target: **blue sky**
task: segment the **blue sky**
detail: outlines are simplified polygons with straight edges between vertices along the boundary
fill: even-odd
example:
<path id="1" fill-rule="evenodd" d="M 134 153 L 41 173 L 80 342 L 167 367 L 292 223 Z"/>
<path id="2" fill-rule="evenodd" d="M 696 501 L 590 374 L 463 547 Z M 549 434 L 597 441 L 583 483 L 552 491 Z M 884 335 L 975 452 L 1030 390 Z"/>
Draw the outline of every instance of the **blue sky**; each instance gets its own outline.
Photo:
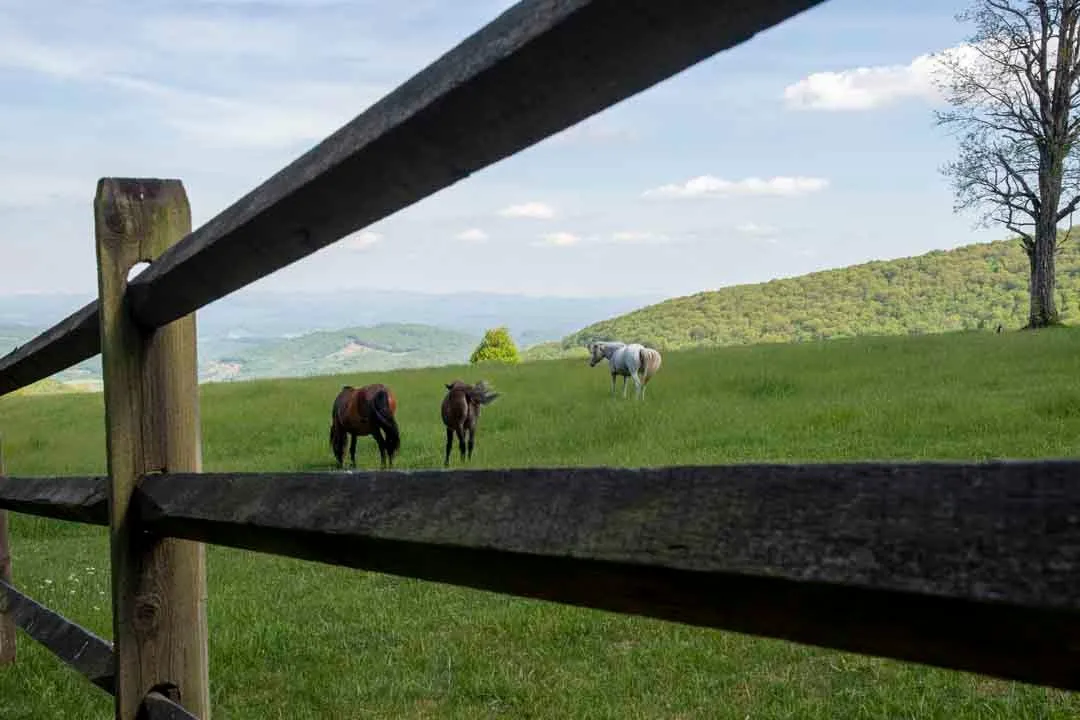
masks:
<path id="1" fill-rule="evenodd" d="M 951 192 L 937 169 L 954 155 L 955 142 L 933 124 L 931 111 L 940 101 L 930 87 L 921 56 L 961 44 L 969 30 L 953 18 L 967 4 L 948 0 L 906 0 L 902 3 L 832 0 L 512 157 L 249 287 L 267 290 L 326 290 L 338 287 L 369 287 L 437 292 L 473 290 L 571 296 L 654 294 L 675 295 L 993 239 L 1002 231 L 974 229 L 972 217 L 953 214 Z M 97 287 L 92 240 L 92 196 L 100 176 L 180 177 L 185 182 L 196 226 L 210 218 L 509 6 L 505 0 L 443 1 L 231 0 L 139 3 L 100 0 L 66 5 L 25 2 L 0 2 L 0 293 L 70 291 L 93 296 Z"/>

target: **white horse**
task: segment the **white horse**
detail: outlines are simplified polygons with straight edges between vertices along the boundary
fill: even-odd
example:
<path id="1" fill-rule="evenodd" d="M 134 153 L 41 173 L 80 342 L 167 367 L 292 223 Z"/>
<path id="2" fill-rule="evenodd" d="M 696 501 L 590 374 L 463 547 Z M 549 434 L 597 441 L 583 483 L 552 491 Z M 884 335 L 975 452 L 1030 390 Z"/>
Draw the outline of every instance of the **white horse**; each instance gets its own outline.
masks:
<path id="1" fill-rule="evenodd" d="M 646 386 L 650 379 L 660 368 L 662 361 L 661 355 L 658 351 L 636 343 L 608 342 L 599 341 L 590 343 L 588 347 L 590 354 L 589 367 L 595 367 L 603 358 L 608 360 L 611 376 L 611 394 L 615 395 L 615 377 L 620 374 L 623 378 L 623 396 L 627 397 L 627 380 L 632 377 L 635 383 L 638 397 L 643 400 Z"/>

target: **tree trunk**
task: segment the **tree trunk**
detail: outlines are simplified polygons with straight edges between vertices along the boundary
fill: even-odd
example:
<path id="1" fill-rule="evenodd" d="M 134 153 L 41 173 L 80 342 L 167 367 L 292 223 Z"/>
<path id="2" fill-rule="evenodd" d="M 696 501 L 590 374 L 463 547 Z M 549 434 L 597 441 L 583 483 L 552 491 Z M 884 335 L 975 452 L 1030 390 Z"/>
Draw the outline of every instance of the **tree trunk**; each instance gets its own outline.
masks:
<path id="1" fill-rule="evenodd" d="M 1055 265 L 1057 240 L 1056 231 L 1056 213 L 1057 203 L 1048 203 L 1054 213 L 1046 212 L 1042 213 L 1036 228 L 1034 247 L 1028 250 L 1030 266 L 1030 280 L 1029 287 L 1030 295 L 1029 328 L 1041 328 L 1058 323 L 1058 314 L 1056 306 L 1056 278 Z"/>

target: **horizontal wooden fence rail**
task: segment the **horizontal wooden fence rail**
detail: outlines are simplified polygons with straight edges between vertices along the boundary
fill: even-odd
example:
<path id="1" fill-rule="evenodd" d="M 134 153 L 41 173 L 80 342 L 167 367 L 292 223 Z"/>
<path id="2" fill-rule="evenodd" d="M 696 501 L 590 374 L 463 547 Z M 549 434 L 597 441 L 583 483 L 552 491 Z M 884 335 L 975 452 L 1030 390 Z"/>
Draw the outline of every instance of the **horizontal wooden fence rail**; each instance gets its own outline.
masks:
<path id="1" fill-rule="evenodd" d="M 114 692 L 114 668 L 113 649 L 111 644 L 30 598 L 10 584 L 0 579 L 0 603 L 10 609 L 17 625 L 32 638 L 47 648 L 66 664 L 84 676 L 92 683 L 110 694 Z"/>
<path id="2" fill-rule="evenodd" d="M 108 526 L 107 479 L 102 477 L 20 477 L 0 475 L 0 510 L 7 510 L 56 519 L 96 525 Z"/>
<path id="3" fill-rule="evenodd" d="M 509 156 L 823 1 L 819 0 L 528 0 L 518 3 L 170 249 L 131 282 L 126 296 L 139 324 L 154 329 L 186 315 Z M 0 396 L 95 355 L 99 351 L 96 301 L 0 362 Z"/>
<path id="4" fill-rule="evenodd" d="M 95 300 L 28 342 L 0 359 L 0 396 L 13 391 L 66 369 L 98 354 L 101 350 L 98 306 Z"/>
<path id="5" fill-rule="evenodd" d="M 961 464 L 738 465 L 639 469 L 591 468 L 292 474 L 205 474 L 145 476 L 135 497 L 140 526 L 153 533 L 499 592 L 750 633 L 1078 690 L 1080 675 L 1080 461 Z"/>
<path id="6" fill-rule="evenodd" d="M 200 720 L 196 716 L 190 713 L 179 704 L 159 692 L 153 691 L 144 697 L 138 720 Z"/>

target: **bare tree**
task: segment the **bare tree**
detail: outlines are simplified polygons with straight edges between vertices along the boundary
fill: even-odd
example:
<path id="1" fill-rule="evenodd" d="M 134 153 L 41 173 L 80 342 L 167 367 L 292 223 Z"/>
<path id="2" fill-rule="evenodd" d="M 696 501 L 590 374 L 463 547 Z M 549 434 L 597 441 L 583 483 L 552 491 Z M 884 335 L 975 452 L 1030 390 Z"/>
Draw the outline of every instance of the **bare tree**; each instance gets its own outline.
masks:
<path id="1" fill-rule="evenodd" d="M 983 224 L 999 223 L 1018 236 L 1031 262 L 1029 327 L 1044 327 L 1058 322 L 1055 293 L 1055 258 L 1058 248 L 1058 224 L 1071 216 L 1080 201 L 1080 162 L 1073 151 L 1080 127 L 1076 111 L 1080 97 L 1080 0 L 979 0 L 956 19 L 973 23 L 976 31 L 965 47 L 937 56 L 943 71 L 938 79 L 951 109 L 936 114 L 938 124 L 954 129 L 960 138 L 958 159 L 942 168 L 953 184 L 957 210 L 977 209 Z"/>

